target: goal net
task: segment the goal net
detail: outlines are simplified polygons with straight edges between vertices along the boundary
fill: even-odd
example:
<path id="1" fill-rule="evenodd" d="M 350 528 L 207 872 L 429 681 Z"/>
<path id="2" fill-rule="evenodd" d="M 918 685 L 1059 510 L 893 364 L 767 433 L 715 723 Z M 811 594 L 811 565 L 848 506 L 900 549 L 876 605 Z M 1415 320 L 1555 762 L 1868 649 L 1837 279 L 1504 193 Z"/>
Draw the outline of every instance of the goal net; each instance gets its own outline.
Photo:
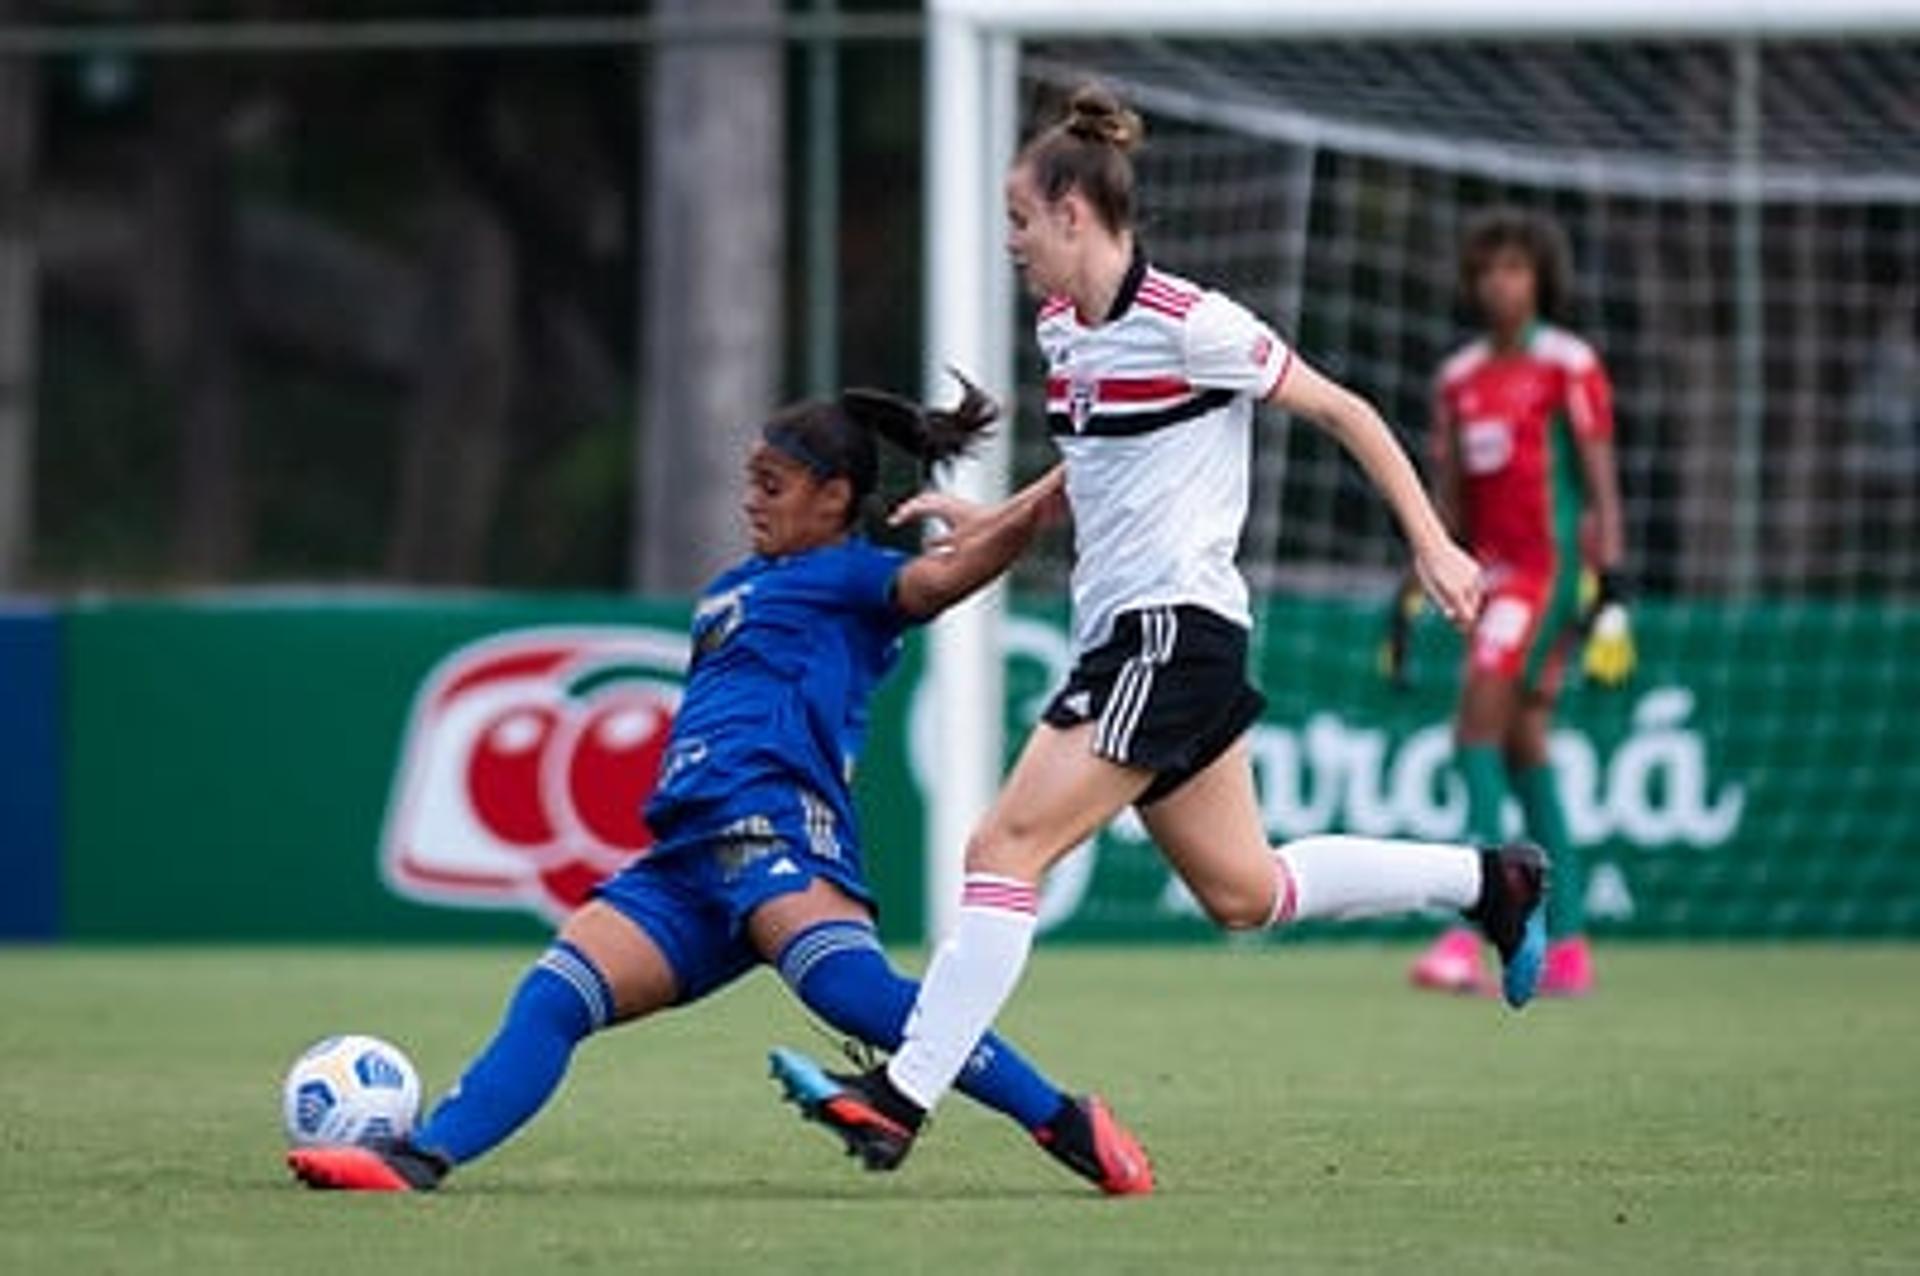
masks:
<path id="1" fill-rule="evenodd" d="M 1023 135 L 1088 78 L 1110 85 L 1146 117 L 1142 235 L 1155 262 L 1231 293 L 1266 316 L 1308 359 L 1372 399 L 1422 458 L 1433 378 L 1444 356 L 1474 335 L 1457 293 L 1457 241 L 1468 217 L 1496 203 L 1550 212 L 1572 240 L 1576 286 L 1571 326 L 1598 347 L 1612 376 L 1641 671 L 1623 691 L 1571 686 L 1553 745 L 1563 800 L 1594 871 L 1582 884 L 1598 929 L 1653 933 L 1913 932 L 1920 923 L 1920 535 L 1920 43 L 1911 34 L 1825 38 L 1401 38 L 1177 37 L 1151 28 L 1023 39 L 1009 84 Z M 1405 550 L 1358 470 L 1320 433 L 1268 411 L 1256 426 L 1255 498 L 1241 560 L 1264 604 L 1255 636 L 1255 674 L 1274 703 L 1253 740 L 1263 811 L 1275 839 L 1330 828 L 1448 838 L 1464 830 L 1464 793 L 1446 766 L 1460 646 L 1436 621 L 1417 632 L 1409 690 L 1385 689 L 1373 656 Z M 1200 923 L 1133 821 L 1123 819 L 1053 885 L 1052 917 L 1063 933 L 1113 937 L 1179 933 Z M 1011 477 L 1023 480 L 1052 463 L 1025 303 L 1013 319 L 1020 400 Z M 1062 537 L 1024 567 L 1011 633 L 1058 614 L 1071 547 Z M 1028 638 L 1008 665 L 1011 738 L 1022 734 L 1059 652 Z"/>

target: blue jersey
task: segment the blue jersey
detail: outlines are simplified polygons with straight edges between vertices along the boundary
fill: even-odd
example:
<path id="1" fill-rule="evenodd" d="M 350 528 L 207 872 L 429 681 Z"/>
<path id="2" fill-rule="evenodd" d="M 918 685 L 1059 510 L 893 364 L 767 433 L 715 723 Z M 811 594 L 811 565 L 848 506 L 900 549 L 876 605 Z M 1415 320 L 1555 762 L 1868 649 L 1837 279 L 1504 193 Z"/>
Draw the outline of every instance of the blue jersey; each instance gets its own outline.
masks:
<path id="1" fill-rule="evenodd" d="M 704 593 L 696 608 L 688 679 L 664 757 L 657 789 L 644 810 L 658 856 L 730 836 L 757 836 L 797 818 L 819 856 L 850 859 L 849 869 L 860 872 L 851 780 L 867 733 L 870 694 L 898 661 L 907 619 L 893 602 L 893 584 L 906 556 L 852 537 L 841 543 L 786 557 L 754 556 L 720 576 Z"/>

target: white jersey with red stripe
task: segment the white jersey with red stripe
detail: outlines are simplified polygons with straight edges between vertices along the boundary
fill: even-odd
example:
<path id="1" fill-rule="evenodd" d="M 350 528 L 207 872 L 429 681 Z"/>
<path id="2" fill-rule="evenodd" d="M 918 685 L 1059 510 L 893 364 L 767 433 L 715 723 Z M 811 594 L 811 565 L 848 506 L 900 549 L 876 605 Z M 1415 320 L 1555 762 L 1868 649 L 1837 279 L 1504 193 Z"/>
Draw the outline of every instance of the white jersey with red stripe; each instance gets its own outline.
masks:
<path id="1" fill-rule="evenodd" d="M 1047 365 L 1047 423 L 1067 465 L 1067 490 L 1074 517 L 1076 558 L 1072 576 L 1075 651 L 1081 654 L 1105 641 L 1118 613 L 1148 606 L 1199 605 L 1245 628 L 1251 625 L 1247 586 L 1235 563 L 1249 500 L 1252 404 L 1271 395 L 1289 368 L 1293 354 L 1268 326 L 1229 297 L 1156 269 L 1137 254 L 1107 317 L 1091 324 L 1064 298 L 1050 299 L 1039 311 L 1036 334 Z"/>

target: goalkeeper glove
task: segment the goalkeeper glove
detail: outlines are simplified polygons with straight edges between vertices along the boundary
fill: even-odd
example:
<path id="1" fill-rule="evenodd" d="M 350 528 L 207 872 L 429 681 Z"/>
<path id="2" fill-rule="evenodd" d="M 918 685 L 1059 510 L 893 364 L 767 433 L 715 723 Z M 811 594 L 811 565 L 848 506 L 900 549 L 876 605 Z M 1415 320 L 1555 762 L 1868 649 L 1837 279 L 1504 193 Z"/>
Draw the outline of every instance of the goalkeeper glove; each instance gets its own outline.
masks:
<path id="1" fill-rule="evenodd" d="M 1390 608 L 1386 630 L 1378 647 L 1377 664 L 1381 676 L 1393 687 L 1403 689 L 1410 685 L 1407 668 L 1413 625 L 1425 610 L 1426 604 L 1424 592 L 1416 581 L 1409 579 L 1396 591 Z"/>
<path id="2" fill-rule="evenodd" d="M 1624 593 L 1616 575 L 1609 571 L 1584 574 L 1582 593 L 1589 598 L 1582 625 L 1586 635 L 1583 656 L 1583 668 L 1588 679 L 1604 687 L 1617 688 L 1630 679 L 1637 665 L 1637 654 L 1624 601 Z"/>

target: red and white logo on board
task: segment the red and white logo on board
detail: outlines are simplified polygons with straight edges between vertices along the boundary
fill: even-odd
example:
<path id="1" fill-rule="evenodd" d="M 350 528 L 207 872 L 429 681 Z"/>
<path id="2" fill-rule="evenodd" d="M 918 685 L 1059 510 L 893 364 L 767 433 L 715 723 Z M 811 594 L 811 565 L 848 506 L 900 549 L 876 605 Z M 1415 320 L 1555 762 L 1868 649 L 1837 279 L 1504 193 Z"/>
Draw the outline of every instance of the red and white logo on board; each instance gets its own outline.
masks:
<path id="1" fill-rule="evenodd" d="M 396 893 L 421 902 L 468 907 L 526 908 L 557 920 L 585 900 L 591 887 L 652 846 L 653 838 L 640 813 L 653 790 L 679 701 L 688 648 L 684 635 L 643 627 L 532 628 L 498 634 L 458 649 L 440 662 L 418 691 L 401 748 L 382 843 L 382 875 Z"/>

